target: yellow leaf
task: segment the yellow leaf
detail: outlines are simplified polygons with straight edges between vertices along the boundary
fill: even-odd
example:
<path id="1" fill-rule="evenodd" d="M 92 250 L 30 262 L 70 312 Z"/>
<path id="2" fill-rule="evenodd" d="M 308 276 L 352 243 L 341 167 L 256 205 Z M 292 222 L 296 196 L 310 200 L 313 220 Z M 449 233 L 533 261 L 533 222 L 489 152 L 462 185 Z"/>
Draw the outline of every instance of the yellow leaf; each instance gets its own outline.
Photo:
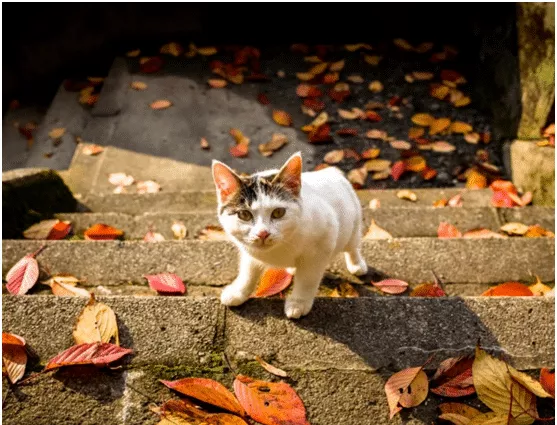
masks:
<path id="1" fill-rule="evenodd" d="M 370 160 L 365 162 L 365 168 L 369 171 L 379 172 L 380 171 L 384 171 L 390 167 L 391 163 L 391 161 L 384 159 L 372 159 Z"/>
<path id="2" fill-rule="evenodd" d="M 382 59 L 382 56 L 370 55 L 364 55 L 364 60 L 367 64 L 375 66 L 377 66 Z"/>
<path id="3" fill-rule="evenodd" d="M 383 85 L 380 81 L 376 80 L 375 80 L 371 82 L 368 87 L 369 90 L 375 93 L 378 93 L 382 91 L 383 89 Z"/>
<path id="4" fill-rule="evenodd" d="M 403 50 L 409 51 L 414 49 L 413 47 L 409 42 L 404 39 L 401 38 L 397 38 L 393 40 L 393 43 L 399 48 Z"/>
<path id="5" fill-rule="evenodd" d="M 361 49 L 371 50 L 373 48 L 368 44 L 362 43 L 358 43 L 356 44 L 347 44 L 346 43 L 345 48 L 347 51 L 354 52 Z"/>
<path id="6" fill-rule="evenodd" d="M 515 423 L 511 418 L 510 422 L 507 414 L 498 414 L 494 412 L 490 412 L 475 416 L 467 425 L 515 425 Z"/>
<path id="7" fill-rule="evenodd" d="M 407 189 L 405 189 L 398 191 L 396 195 L 399 199 L 408 200 L 414 202 L 416 202 L 418 198 L 417 199 L 417 195 L 413 192 Z"/>
<path id="8" fill-rule="evenodd" d="M 432 96 L 438 99 L 442 100 L 448 95 L 450 90 L 448 86 L 437 84 L 433 84 L 431 87 L 430 92 L 431 96 Z"/>
<path id="9" fill-rule="evenodd" d="M 341 150 L 332 150 L 325 154 L 324 158 L 324 162 L 328 164 L 336 164 L 340 162 L 344 157 L 344 150 L 340 149 Z"/>
<path id="10" fill-rule="evenodd" d="M 429 134 L 434 135 L 442 132 L 446 130 L 449 126 L 451 122 L 452 121 L 448 118 L 439 118 L 432 122 L 430 126 Z"/>
<path id="11" fill-rule="evenodd" d="M 321 74 L 326 71 L 327 68 L 329 64 L 326 62 L 322 62 L 324 63 L 317 64 L 312 67 L 308 72 L 308 73 L 313 75 L 313 76 Z"/>
<path id="12" fill-rule="evenodd" d="M 393 239 L 393 236 L 388 232 L 376 224 L 375 220 L 372 219 L 371 223 L 364 237 L 364 239 Z"/>
<path id="13" fill-rule="evenodd" d="M 501 414 L 510 415 L 515 421 L 517 425 L 531 425 L 534 421 L 534 417 L 537 417 L 536 402 L 535 396 L 527 389 L 522 385 L 511 378 L 511 373 L 512 367 L 504 362 L 491 356 L 481 348 L 477 347 L 474 361 L 472 367 L 472 372 L 474 384 L 479 399 L 496 413 Z M 511 404 L 511 390 L 512 392 L 512 407 Z"/>
<path id="14" fill-rule="evenodd" d="M 183 49 L 181 45 L 175 42 L 171 42 L 162 46 L 160 49 L 160 53 L 162 54 L 166 54 L 171 55 L 177 57 L 181 55 L 184 50 Z"/>
<path id="15" fill-rule="evenodd" d="M 314 75 L 308 72 L 306 73 L 296 73 L 296 76 L 299 80 L 304 81 L 308 81 L 313 79 L 314 77 Z"/>
<path id="16" fill-rule="evenodd" d="M 529 286 L 529 288 L 535 296 L 544 296 L 553 289 L 542 283 L 538 276 L 536 276 L 536 283 L 532 285 Z"/>
<path id="17" fill-rule="evenodd" d="M 463 133 L 461 134 L 467 133 L 473 131 L 473 127 L 470 125 L 466 123 L 460 121 L 456 121 L 452 123 L 450 127 L 450 131 L 456 133 Z"/>
<path id="18" fill-rule="evenodd" d="M 304 61 L 310 63 L 319 63 L 323 62 L 319 57 L 314 55 L 315 56 L 310 56 L 304 57 Z"/>
<path id="19" fill-rule="evenodd" d="M 435 118 L 431 115 L 427 113 L 419 113 L 412 116 L 411 119 L 414 124 L 419 125 L 426 127 L 430 126 L 435 120 Z"/>
<path id="20" fill-rule="evenodd" d="M 347 177 L 350 182 L 357 185 L 362 186 L 365 184 L 365 181 L 368 173 L 365 167 L 363 167 L 359 168 L 353 169 L 349 171 Z"/>
<path id="21" fill-rule="evenodd" d="M 209 56 L 213 55 L 217 53 L 217 49 L 216 48 L 212 46 L 207 46 L 209 47 L 201 47 L 197 49 L 197 52 L 201 55 L 205 56 Z"/>
<path id="22" fill-rule="evenodd" d="M 461 107 L 469 105 L 471 102 L 471 101 L 470 97 L 466 96 L 464 96 L 453 102 L 453 105 L 456 107 Z"/>
<path id="23" fill-rule="evenodd" d="M 118 329 L 115 314 L 111 308 L 104 304 L 96 301 L 92 293 L 91 297 L 87 305 L 81 313 L 74 328 L 73 334 L 76 344 L 99 342 L 109 343 L 113 337 L 116 345 L 119 345 Z"/>

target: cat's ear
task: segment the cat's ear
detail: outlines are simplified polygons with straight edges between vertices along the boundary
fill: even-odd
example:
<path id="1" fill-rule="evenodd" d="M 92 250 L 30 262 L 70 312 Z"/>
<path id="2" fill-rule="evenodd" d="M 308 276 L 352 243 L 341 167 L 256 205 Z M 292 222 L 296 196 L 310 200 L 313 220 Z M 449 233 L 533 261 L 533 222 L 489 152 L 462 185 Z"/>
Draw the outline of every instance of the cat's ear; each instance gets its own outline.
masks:
<path id="1" fill-rule="evenodd" d="M 297 152 L 288 159 L 272 182 L 273 183 L 280 183 L 288 190 L 295 195 L 298 196 L 300 192 L 301 188 L 302 161 L 301 152 Z"/>
<path id="2" fill-rule="evenodd" d="M 212 173 L 218 196 L 220 202 L 223 202 L 238 191 L 240 190 L 241 184 L 240 179 L 236 173 L 222 162 L 213 159 L 212 166 Z"/>

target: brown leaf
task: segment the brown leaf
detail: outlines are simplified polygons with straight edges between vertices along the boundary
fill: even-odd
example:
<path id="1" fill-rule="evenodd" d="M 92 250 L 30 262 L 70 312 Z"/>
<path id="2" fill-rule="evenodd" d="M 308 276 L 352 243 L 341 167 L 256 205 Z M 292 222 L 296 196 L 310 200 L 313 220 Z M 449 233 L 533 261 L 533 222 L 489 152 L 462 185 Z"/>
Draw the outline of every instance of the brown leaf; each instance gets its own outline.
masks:
<path id="1" fill-rule="evenodd" d="M 51 139 L 56 140 L 62 138 L 63 135 L 65 134 L 66 130 L 65 128 L 53 128 L 48 134 Z"/>
<path id="2" fill-rule="evenodd" d="M 356 128 L 342 128 L 336 131 L 337 135 L 342 136 L 357 136 L 358 134 L 358 129 Z"/>
<path id="3" fill-rule="evenodd" d="M 317 143 L 328 142 L 333 141 L 330 132 L 330 127 L 328 124 L 324 124 L 314 129 L 308 134 L 308 138 L 311 143 Z"/>
<path id="4" fill-rule="evenodd" d="M 377 172 L 388 170 L 391 164 L 391 161 L 383 159 L 373 159 L 366 161 L 364 166 L 368 171 L 372 171 Z"/>
<path id="5" fill-rule="evenodd" d="M 327 62 L 324 62 L 317 64 L 310 68 L 308 72 L 310 74 L 313 76 L 315 76 L 324 73 L 329 65 Z"/>
<path id="6" fill-rule="evenodd" d="M 444 131 L 450 126 L 451 120 L 448 118 L 439 118 L 432 122 L 430 126 L 429 133 L 431 135 L 438 134 Z"/>
<path id="7" fill-rule="evenodd" d="M 428 388 L 428 382 L 427 375 L 423 372 L 422 367 L 417 367 L 402 370 L 396 373 L 389 378 L 385 385 L 385 390 L 390 411 L 390 419 L 404 407 L 412 407 L 421 404 L 427 396 Z"/>
<path id="8" fill-rule="evenodd" d="M 25 346 L 26 344 L 23 338 L 14 334 L 2 332 L 2 357 L 3 369 L 6 371 L 9 381 L 13 384 L 20 380 L 24 375 L 27 362 L 27 352 Z"/>
<path id="9" fill-rule="evenodd" d="M 525 235 L 528 231 L 530 227 L 522 223 L 516 222 L 509 222 L 502 226 L 501 226 L 500 230 L 510 235 L 521 236 Z"/>
<path id="10" fill-rule="evenodd" d="M 461 84 L 466 83 L 466 79 L 459 73 L 457 71 L 451 70 L 441 70 L 440 77 L 443 80 L 452 82 L 457 84 Z"/>
<path id="11" fill-rule="evenodd" d="M 427 283 L 421 284 L 415 287 L 410 294 L 411 297 L 437 297 L 448 296 L 445 292 L 439 285 L 436 281 L 435 283 Z"/>
<path id="12" fill-rule="evenodd" d="M 291 126 L 292 124 L 292 119 L 290 115 L 286 112 L 281 110 L 274 110 L 272 116 L 273 114 L 273 120 L 278 124 L 282 126 Z"/>
<path id="13" fill-rule="evenodd" d="M 364 234 L 364 239 L 371 239 L 375 240 L 380 239 L 393 239 L 393 236 L 388 232 L 376 224 L 375 220 L 372 219 L 369 227 L 365 235 Z"/>
<path id="14" fill-rule="evenodd" d="M 156 110 L 160 110 L 169 108 L 172 104 L 173 103 L 168 100 L 156 100 L 150 104 L 151 109 Z"/>
<path id="15" fill-rule="evenodd" d="M 331 292 L 330 297 L 343 298 L 351 298 L 360 297 L 359 293 L 350 283 L 346 282 L 343 282 L 340 284 Z"/>
<path id="16" fill-rule="evenodd" d="M 446 98 L 450 91 L 450 88 L 444 85 L 440 84 L 432 84 L 430 87 L 430 95 L 435 98 L 442 100 Z"/>
<path id="17" fill-rule="evenodd" d="M 393 40 L 393 44 L 399 48 L 399 49 L 407 51 L 410 51 L 414 49 L 412 45 L 407 41 L 405 39 L 399 38 L 397 38 Z"/>
<path id="18" fill-rule="evenodd" d="M 130 85 L 131 88 L 135 90 L 142 91 L 147 89 L 147 84 L 141 81 L 132 81 Z"/>
<path id="19" fill-rule="evenodd" d="M 472 371 L 473 357 L 457 357 L 450 358 L 442 362 L 431 381 L 437 387 L 430 390 L 435 394 L 446 397 L 458 397 L 467 396 L 475 393 L 472 376 Z"/>
<path id="20" fill-rule="evenodd" d="M 381 290 L 382 292 L 390 294 L 400 294 L 406 291 L 408 287 L 408 283 L 404 281 L 396 279 L 386 279 L 378 282 L 371 282 L 373 286 L 374 286 Z"/>
<path id="21" fill-rule="evenodd" d="M 82 311 L 74 327 L 73 336 L 77 344 L 84 344 L 98 342 L 109 343 L 114 337 L 115 345 L 119 345 L 119 338 L 116 317 L 114 311 L 108 306 L 102 303 L 96 301 L 94 295 L 91 293 L 89 302 Z"/>
<path id="22" fill-rule="evenodd" d="M 367 50 L 371 50 L 373 48 L 368 44 L 362 43 L 359 43 L 355 44 L 347 44 L 346 43 L 345 48 L 347 51 L 354 52 L 363 49 Z"/>
<path id="23" fill-rule="evenodd" d="M 333 72 L 341 72 L 345 65 L 345 60 L 339 60 L 341 61 L 331 63 L 329 70 Z"/>
<path id="24" fill-rule="evenodd" d="M 407 171 L 420 172 L 426 169 L 427 165 L 426 166 L 426 161 L 424 157 L 417 155 L 415 155 L 405 160 L 406 166 Z"/>
<path id="25" fill-rule="evenodd" d="M 431 72 L 414 71 L 413 73 L 412 71 L 412 77 L 417 80 L 422 81 L 431 80 L 434 76 L 435 75 Z"/>
<path id="26" fill-rule="evenodd" d="M 162 68 L 163 64 L 163 60 L 159 57 L 149 57 L 147 58 L 141 58 L 140 61 L 140 71 L 144 73 L 153 73 L 157 72 Z"/>
<path id="27" fill-rule="evenodd" d="M 124 233 L 123 231 L 102 223 L 98 223 L 85 230 L 84 234 L 85 240 L 113 240 L 122 237 Z"/>
<path id="28" fill-rule="evenodd" d="M 132 349 L 126 349 L 110 343 L 91 343 L 87 344 L 82 344 L 73 346 L 52 358 L 47 364 L 44 370 L 46 371 L 62 367 L 80 365 L 94 365 L 100 367 L 106 366 L 120 359 L 126 355 L 132 353 Z"/>
<path id="29" fill-rule="evenodd" d="M 419 138 L 423 136 L 425 132 L 424 128 L 420 127 L 413 127 L 409 129 L 408 134 L 408 138 L 411 139 L 415 139 Z"/>
<path id="30" fill-rule="evenodd" d="M 382 56 L 364 54 L 364 61 L 368 64 L 373 66 L 377 66 L 380 62 L 382 60 Z"/>
<path id="31" fill-rule="evenodd" d="M 480 229 L 476 229 L 468 231 L 463 234 L 463 238 L 481 239 L 486 238 L 505 238 L 505 236 L 487 229 L 483 228 L 478 228 Z"/>
<path id="32" fill-rule="evenodd" d="M 366 168 L 367 167 L 359 167 L 361 168 L 356 168 L 349 171 L 347 177 L 350 182 L 354 185 L 361 187 L 365 186 L 365 182 L 368 172 Z"/>
<path id="33" fill-rule="evenodd" d="M 328 163 L 329 164 L 336 164 L 340 162 L 344 159 L 344 150 L 340 149 L 342 150 L 337 150 L 329 151 L 324 157 L 324 162 Z"/>
<path id="34" fill-rule="evenodd" d="M 208 46 L 204 47 L 199 47 L 197 50 L 198 53 L 203 56 L 210 56 L 215 54 L 218 52 L 216 47 L 211 46 Z"/>
<path id="35" fill-rule="evenodd" d="M 314 74 L 308 72 L 306 73 L 296 73 L 296 76 L 299 80 L 304 81 L 309 81 L 315 78 Z"/>
<path id="36" fill-rule="evenodd" d="M 276 367 L 270 364 L 265 361 L 259 356 L 255 356 L 255 360 L 268 372 L 274 375 L 281 377 L 288 377 L 287 373 L 283 370 Z"/>
<path id="37" fill-rule="evenodd" d="M 435 119 L 432 115 L 425 113 L 419 113 L 412 116 L 411 120 L 414 124 L 427 127 L 431 125 L 435 120 Z"/>
<path id="38" fill-rule="evenodd" d="M 409 142 L 402 140 L 395 140 L 390 142 L 390 146 L 398 150 L 408 150 L 412 148 L 412 146 Z"/>
<path id="39" fill-rule="evenodd" d="M 288 139 L 286 135 L 279 133 L 273 133 L 272 138 L 270 141 L 264 144 L 259 144 L 258 148 L 261 154 L 265 156 L 271 156 L 275 152 L 279 150 L 288 143 Z"/>
<path id="40" fill-rule="evenodd" d="M 175 42 L 171 42 L 162 46 L 160 49 L 160 53 L 163 54 L 171 55 L 175 57 L 177 57 L 184 53 L 184 51 L 183 47 L 179 44 Z"/>
<path id="41" fill-rule="evenodd" d="M 284 269 L 270 268 L 264 272 L 254 295 L 255 298 L 269 297 L 277 294 L 287 289 L 291 284 L 293 276 Z"/>
<path id="42" fill-rule="evenodd" d="M 440 238 L 458 238 L 462 237 L 462 233 L 454 226 L 451 224 L 447 222 L 441 222 L 439 226 L 437 231 L 439 239 Z"/>
<path id="43" fill-rule="evenodd" d="M 209 150 L 210 149 L 210 145 L 206 138 L 202 137 L 200 141 L 200 147 L 205 150 Z"/>
<path id="44" fill-rule="evenodd" d="M 83 147 L 82 152 L 85 155 L 90 156 L 94 156 L 103 152 L 104 151 L 104 147 L 94 144 L 90 144 Z"/>
<path id="45" fill-rule="evenodd" d="M 432 144 L 432 149 L 434 152 L 443 153 L 448 153 L 452 152 L 456 150 L 456 147 L 450 143 L 449 143 L 445 141 L 437 141 Z"/>
<path id="46" fill-rule="evenodd" d="M 50 286 L 53 294 L 57 296 L 76 296 L 85 297 L 89 299 L 91 297 L 91 293 L 87 290 L 83 288 L 77 287 L 77 283 L 80 282 L 76 277 L 69 275 L 56 275 L 51 277 L 46 281 L 41 283 L 43 283 Z"/>
<path id="47" fill-rule="evenodd" d="M 420 173 L 423 179 L 427 181 L 433 179 L 437 175 L 437 171 L 434 169 L 426 166 Z"/>
<path id="48" fill-rule="evenodd" d="M 296 393 L 287 383 L 281 382 L 269 382 L 253 379 L 242 375 L 238 375 L 235 380 L 233 385 L 235 393 L 240 403 L 245 409 L 248 415 L 256 421 L 264 425 L 310 425 L 306 418 L 306 411 L 302 401 Z"/>
<path id="49" fill-rule="evenodd" d="M 351 82 L 356 84 L 360 84 L 364 82 L 365 81 L 363 77 L 359 75 L 350 75 L 346 77 L 347 80 Z"/>
<path id="50" fill-rule="evenodd" d="M 378 122 L 382 121 L 382 118 L 377 112 L 369 110 L 365 112 L 365 118 L 369 121 L 374 122 Z"/>
<path id="51" fill-rule="evenodd" d="M 158 193 L 160 190 L 160 185 L 152 180 L 147 180 L 149 181 L 141 181 L 137 182 L 137 193 L 141 194 L 148 193 Z"/>
<path id="52" fill-rule="evenodd" d="M 538 237 L 549 237 L 554 238 L 555 234 L 552 232 L 545 229 L 539 225 L 533 225 L 528 228 L 528 230 L 524 235 L 524 237 L 531 237 L 529 238 Z"/>
<path id="53" fill-rule="evenodd" d="M 375 129 L 371 129 L 366 132 L 366 137 L 372 139 L 378 139 L 383 140 L 387 139 L 388 135 L 386 131 L 382 130 Z"/>

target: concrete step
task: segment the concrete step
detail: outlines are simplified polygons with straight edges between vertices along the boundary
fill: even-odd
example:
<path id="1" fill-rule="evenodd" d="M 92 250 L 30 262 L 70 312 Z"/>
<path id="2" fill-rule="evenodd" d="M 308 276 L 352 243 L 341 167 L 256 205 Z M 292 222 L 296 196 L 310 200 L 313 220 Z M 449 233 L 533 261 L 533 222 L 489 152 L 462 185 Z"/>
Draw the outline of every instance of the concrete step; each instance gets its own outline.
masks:
<path id="1" fill-rule="evenodd" d="M 288 372 L 288 381 L 299 393 L 307 408 L 310 422 L 315 425 L 368 423 L 371 415 L 374 424 L 401 424 L 400 415 L 390 422 L 383 386 L 386 379 L 401 368 L 423 364 L 430 355 L 436 354 L 430 370 L 447 357 L 472 352 L 479 338 L 484 347 L 503 355 L 518 369 L 528 370 L 554 366 L 554 300 L 540 297 L 526 299 L 482 297 L 419 299 L 388 297 L 349 299 L 318 299 L 311 314 L 297 322 L 284 318 L 282 300 L 252 300 L 243 306 L 231 309 L 221 306 L 216 298 L 172 297 L 135 297 L 107 296 L 98 298 L 115 310 L 118 322 L 121 345 L 135 350 L 122 370 L 83 373 L 76 369 L 56 372 L 52 377 L 42 377 L 7 397 L 2 418 L 9 423 L 156 424 L 158 418 L 149 412 L 149 404 L 170 398 L 171 394 L 158 380 L 197 376 L 213 378 L 229 386 L 236 372 L 263 379 L 273 379 L 253 360 L 256 354 Z M 3 330 L 23 336 L 41 360 L 33 369 L 40 370 L 49 358 L 72 345 L 72 327 L 86 301 L 81 299 L 47 296 L 16 297 L 7 295 L 2 300 Z M 407 424 L 431 424 L 440 398 L 431 397 L 428 403 L 404 415 Z M 234 370 L 230 370 L 223 358 L 224 352 Z"/>
<path id="2" fill-rule="evenodd" d="M 363 208 L 363 215 L 365 226 L 369 226 L 372 220 L 395 237 L 437 237 L 438 224 L 444 221 L 456 225 L 462 232 L 479 228 L 486 228 L 497 232 L 502 224 L 513 221 L 518 221 L 528 225 L 538 224 L 554 232 L 555 224 L 555 212 L 553 208 L 537 207 L 529 207 L 522 210 L 514 209 L 496 209 L 491 207 L 437 208 L 425 206 L 393 207 L 386 206 L 376 209 Z M 110 225 L 125 231 L 125 239 L 142 239 L 150 229 L 160 233 L 167 239 L 174 239 L 171 227 L 175 221 L 182 221 L 188 230 L 187 238 L 195 238 L 203 228 L 209 225 L 220 225 L 215 210 L 204 212 L 193 212 L 149 213 L 138 215 L 132 215 L 121 213 L 80 213 L 58 214 L 58 219 L 71 221 L 75 234 L 82 235 L 85 230 L 94 224 L 101 223 Z"/>
<path id="3" fill-rule="evenodd" d="M 398 238 L 391 240 L 366 240 L 362 245 L 362 252 L 371 270 L 367 280 L 387 276 L 414 283 L 431 282 L 433 269 L 447 283 L 498 283 L 514 280 L 530 282 L 534 273 L 545 282 L 554 282 L 555 264 L 555 240 L 551 238 L 466 239 Z M 153 243 L 137 241 L 46 241 L 47 248 L 40 254 L 39 261 L 53 273 L 70 273 L 82 278 L 86 278 L 89 285 L 118 285 L 126 283 L 145 283 L 142 275 L 165 272 L 177 273 L 185 282 L 195 285 L 221 286 L 229 283 L 236 277 L 238 251 L 231 242 L 217 241 L 185 240 Z M 38 249 L 45 241 L 5 240 L 2 247 L 3 257 L 3 276 L 23 256 Z M 347 274 L 343 258 L 340 254 L 329 268 L 330 272 L 343 277 Z"/>

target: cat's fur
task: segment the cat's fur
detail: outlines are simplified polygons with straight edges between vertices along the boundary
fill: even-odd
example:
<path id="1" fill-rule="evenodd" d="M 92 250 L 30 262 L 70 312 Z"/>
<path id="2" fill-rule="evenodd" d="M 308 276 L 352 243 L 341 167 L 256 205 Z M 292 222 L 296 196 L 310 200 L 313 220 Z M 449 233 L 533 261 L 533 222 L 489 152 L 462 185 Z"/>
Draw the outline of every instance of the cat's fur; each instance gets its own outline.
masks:
<path id="1" fill-rule="evenodd" d="M 298 318 L 309 313 L 325 271 L 332 259 L 340 252 L 344 252 L 348 270 L 353 274 L 360 275 L 367 273 L 367 266 L 361 255 L 359 246 L 362 234 L 362 219 L 360 202 L 355 192 L 340 170 L 332 167 L 318 171 L 302 173 L 302 160 L 300 152 L 290 157 L 281 170 L 270 170 L 254 174 L 248 177 L 240 177 L 224 164 L 213 160 L 212 171 L 217 190 L 219 221 L 231 240 L 238 246 L 241 255 L 239 273 L 233 283 L 224 288 L 220 301 L 227 306 L 237 306 L 246 301 L 256 288 L 262 274 L 267 267 L 286 268 L 295 273 L 292 291 L 285 301 L 285 315 L 290 318 Z M 237 213 L 242 210 L 247 210 L 253 215 L 251 220 L 241 220 Z M 272 218 L 271 215 L 276 208 L 285 208 L 285 215 L 281 218 Z"/>

